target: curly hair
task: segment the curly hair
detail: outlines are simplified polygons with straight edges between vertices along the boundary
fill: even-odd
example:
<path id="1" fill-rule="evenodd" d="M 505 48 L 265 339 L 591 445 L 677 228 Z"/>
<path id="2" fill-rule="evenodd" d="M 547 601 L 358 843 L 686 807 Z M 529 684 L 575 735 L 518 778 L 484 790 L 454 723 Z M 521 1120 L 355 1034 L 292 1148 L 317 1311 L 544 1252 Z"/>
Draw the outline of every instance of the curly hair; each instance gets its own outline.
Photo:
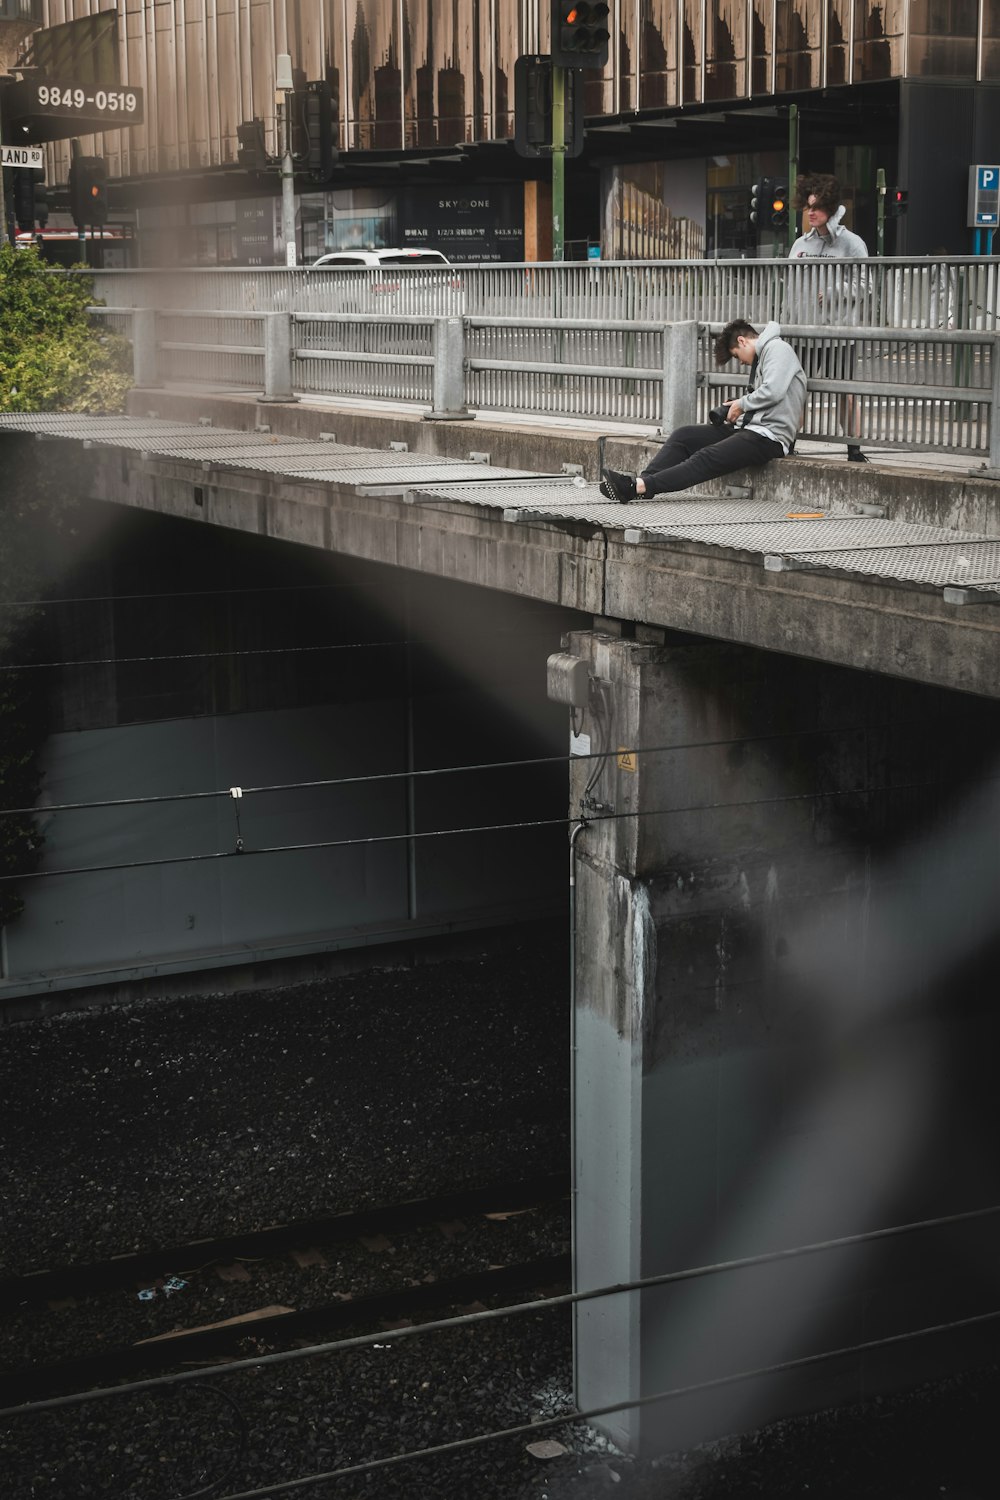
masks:
<path id="1" fill-rule="evenodd" d="M 811 174 L 799 176 L 796 182 L 794 205 L 796 212 L 806 209 L 809 196 L 815 195 L 816 206 L 829 215 L 836 212 L 842 200 L 842 190 L 838 179 L 829 174 Z"/>

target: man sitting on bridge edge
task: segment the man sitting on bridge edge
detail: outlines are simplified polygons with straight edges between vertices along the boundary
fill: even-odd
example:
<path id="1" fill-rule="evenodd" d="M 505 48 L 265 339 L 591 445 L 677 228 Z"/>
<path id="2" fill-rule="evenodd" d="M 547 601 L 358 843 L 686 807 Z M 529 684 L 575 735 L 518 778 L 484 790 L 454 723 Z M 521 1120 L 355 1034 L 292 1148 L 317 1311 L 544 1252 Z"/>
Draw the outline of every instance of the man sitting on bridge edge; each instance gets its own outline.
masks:
<path id="1" fill-rule="evenodd" d="M 710 424 L 682 426 L 675 431 L 638 477 L 604 468 L 600 488 L 607 497 L 621 504 L 679 491 L 740 469 L 763 465 L 790 452 L 800 426 L 806 395 L 806 378 L 795 352 L 780 336 L 779 324 L 770 321 L 759 335 L 748 321 L 740 319 L 730 322 L 714 342 L 715 365 L 722 367 L 732 356 L 751 368 L 747 392 L 718 410 Z"/>

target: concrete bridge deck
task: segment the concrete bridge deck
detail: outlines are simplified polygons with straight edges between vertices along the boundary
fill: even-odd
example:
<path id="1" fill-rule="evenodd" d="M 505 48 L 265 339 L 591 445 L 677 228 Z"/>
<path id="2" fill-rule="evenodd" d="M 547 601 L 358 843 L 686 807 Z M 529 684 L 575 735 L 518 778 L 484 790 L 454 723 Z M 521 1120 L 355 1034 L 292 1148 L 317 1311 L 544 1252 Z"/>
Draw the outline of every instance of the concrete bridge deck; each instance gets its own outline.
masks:
<path id="1" fill-rule="evenodd" d="M 847 466 L 842 451 L 809 444 L 793 458 L 677 498 L 622 507 L 606 501 L 596 486 L 596 433 L 555 427 L 424 422 L 401 411 L 374 417 L 350 407 L 266 406 L 245 399 L 160 393 L 132 393 L 132 415 L 13 414 L 0 417 L 0 430 L 78 442 L 90 451 L 95 465 L 93 492 L 113 501 L 255 532 L 548 600 L 631 626 L 647 641 L 670 628 L 990 696 L 1000 696 L 1000 485 L 969 470 L 967 458 L 932 468 L 925 454 L 876 455 L 870 466 Z M 656 440 L 619 432 L 608 441 L 610 459 L 637 468 Z M 572 462 L 591 472 L 591 481 L 559 472 Z M 152 398 L 160 415 L 137 413 Z"/>

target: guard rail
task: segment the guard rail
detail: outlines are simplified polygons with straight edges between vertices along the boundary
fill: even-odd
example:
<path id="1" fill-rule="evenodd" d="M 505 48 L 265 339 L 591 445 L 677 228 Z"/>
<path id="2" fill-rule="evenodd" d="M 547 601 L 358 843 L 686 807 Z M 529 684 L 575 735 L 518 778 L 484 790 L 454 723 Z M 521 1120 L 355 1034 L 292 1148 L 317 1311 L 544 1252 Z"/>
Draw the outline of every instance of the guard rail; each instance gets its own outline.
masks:
<path id="1" fill-rule="evenodd" d="M 662 434 L 689 421 L 706 420 L 709 407 L 744 388 L 747 376 L 712 367 L 712 340 L 720 323 L 686 320 L 651 328 L 636 320 L 596 325 L 574 319 L 394 315 L 378 321 L 363 314 L 118 308 L 93 307 L 94 316 L 132 338 L 136 385 L 149 388 L 162 384 L 259 391 L 264 401 L 295 400 L 299 395 L 401 401 L 427 406 L 430 420 L 469 418 L 470 411 L 523 412 L 604 423 L 646 423 Z M 809 374 L 803 436 L 842 439 L 846 397 L 851 397 L 860 440 L 872 446 L 957 451 L 986 457 L 991 470 L 1000 470 L 1000 358 L 997 332 L 856 328 L 804 323 L 783 327 Z"/>

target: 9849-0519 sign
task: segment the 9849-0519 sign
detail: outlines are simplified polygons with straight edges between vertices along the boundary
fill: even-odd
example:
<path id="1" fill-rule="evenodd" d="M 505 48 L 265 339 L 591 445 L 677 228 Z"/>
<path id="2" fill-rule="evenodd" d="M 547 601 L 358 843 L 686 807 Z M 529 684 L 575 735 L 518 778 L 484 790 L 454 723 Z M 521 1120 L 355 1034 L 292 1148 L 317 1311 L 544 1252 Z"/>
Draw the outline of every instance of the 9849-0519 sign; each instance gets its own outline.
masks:
<path id="1" fill-rule="evenodd" d="M 5 88 L 4 109 L 7 121 L 9 139 L 12 131 L 21 130 L 35 143 L 98 131 L 124 128 L 144 122 L 143 89 L 113 83 L 102 86 L 43 76 L 19 81 Z"/>
<path id="2" fill-rule="evenodd" d="M 34 83 L 37 107 L 48 112 L 95 113 L 122 116 L 142 117 L 142 92 L 135 89 L 86 89 L 78 85 L 58 83 Z"/>

